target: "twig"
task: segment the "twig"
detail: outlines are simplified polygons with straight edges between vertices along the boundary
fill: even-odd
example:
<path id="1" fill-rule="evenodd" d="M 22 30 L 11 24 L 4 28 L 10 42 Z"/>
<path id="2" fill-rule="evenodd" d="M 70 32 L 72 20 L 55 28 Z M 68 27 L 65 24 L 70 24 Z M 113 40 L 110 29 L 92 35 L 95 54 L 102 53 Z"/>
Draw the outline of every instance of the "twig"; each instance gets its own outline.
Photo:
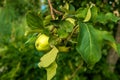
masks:
<path id="1" fill-rule="evenodd" d="M 53 8 L 50 0 L 48 0 L 48 4 L 50 8 L 50 12 L 53 20 L 55 20 L 55 17 L 53 12 Z"/>
<path id="2" fill-rule="evenodd" d="M 75 31 L 78 27 L 79 26 L 75 26 L 73 30 L 69 36 L 67 38 L 65 43 L 66 45 L 68 40 L 69 41 Z"/>
<path id="3" fill-rule="evenodd" d="M 53 10 L 54 12 L 59 14 L 62 15 L 63 13 L 53 8 Z"/>
<path id="4" fill-rule="evenodd" d="M 78 65 L 78 66 L 69 79 L 70 80 L 72 80 L 73 77 L 74 79 L 74 77 L 83 64 L 83 62 Z"/>

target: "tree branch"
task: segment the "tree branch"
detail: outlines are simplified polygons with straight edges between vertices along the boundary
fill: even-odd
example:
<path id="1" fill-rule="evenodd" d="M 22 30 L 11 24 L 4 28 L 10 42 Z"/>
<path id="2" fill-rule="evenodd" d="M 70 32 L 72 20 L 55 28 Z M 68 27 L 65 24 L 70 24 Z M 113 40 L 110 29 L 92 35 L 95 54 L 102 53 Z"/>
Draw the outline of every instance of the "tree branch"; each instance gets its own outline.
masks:
<path id="1" fill-rule="evenodd" d="M 48 3 L 50 10 L 51 15 L 53 20 L 55 20 L 55 18 L 52 5 L 50 0 L 48 0 Z"/>
<path id="2" fill-rule="evenodd" d="M 53 11 L 58 14 L 60 15 L 64 14 L 63 13 L 53 8 Z"/>

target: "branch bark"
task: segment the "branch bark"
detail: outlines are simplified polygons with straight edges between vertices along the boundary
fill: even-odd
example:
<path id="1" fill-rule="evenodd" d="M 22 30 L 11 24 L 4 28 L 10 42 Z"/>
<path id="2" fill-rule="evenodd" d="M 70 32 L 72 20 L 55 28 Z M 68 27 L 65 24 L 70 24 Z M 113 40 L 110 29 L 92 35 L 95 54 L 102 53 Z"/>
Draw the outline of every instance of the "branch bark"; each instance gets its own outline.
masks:
<path id="1" fill-rule="evenodd" d="M 50 12 L 53 20 L 55 20 L 55 18 L 52 5 L 51 2 L 51 0 L 48 0 L 48 4 L 50 8 Z"/>

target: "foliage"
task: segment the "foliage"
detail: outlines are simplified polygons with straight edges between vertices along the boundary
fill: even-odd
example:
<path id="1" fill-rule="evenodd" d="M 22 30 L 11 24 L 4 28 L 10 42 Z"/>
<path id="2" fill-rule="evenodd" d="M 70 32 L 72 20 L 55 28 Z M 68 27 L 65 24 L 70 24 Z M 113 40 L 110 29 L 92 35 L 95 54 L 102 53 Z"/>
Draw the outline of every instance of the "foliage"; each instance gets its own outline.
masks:
<path id="1" fill-rule="evenodd" d="M 87 0 L 83 1 L 75 0 L 54 0 L 50 3 L 44 0 L 44 3 L 38 1 L 17 0 L 14 2 L 11 0 L 2 0 L 2 2 L 6 1 L 6 3 L 0 3 L 2 6 L 0 9 L 0 24 L 0 28 L 3 28 L 3 30 L 0 29 L 0 35 L 2 38 L 0 41 L 0 79 L 5 80 L 9 79 L 12 80 L 32 80 L 30 79 L 37 80 L 39 79 L 44 80 L 82 80 L 104 80 L 108 79 L 113 80 L 119 80 L 120 78 L 117 70 L 114 74 L 109 72 L 108 66 L 106 62 L 106 58 L 108 51 L 111 47 L 120 55 L 120 44 L 116 42 L 114 36 L 115 32 L 114 30 L 116 29 L 115 25 L 120 18 L 111 12 L 115 10 L 114 8 L 118 9 L 119 2 L 112 2 L 116 4 L 114 7 L 109 1 L 105 2 L 101 0 L 97 1 L 91 0 L 92 1 Z M 49 45 L 49 49 L 42 51 L 37 51 L 36 48 L 35 42 L 39 43 L 38 39 L 41 34 L 44 34 L 45 36 L 49 36 L 49 40 L 47 45 Z M 46 7 L 43 9 L 39 9 L 41 5 Z M 5 21 L 2 21 L 4 17 Z M 53 7 L 48 7 L 51 5 Z M 3 8 L 5 10 L 2 12 Z M 9 16 L 7 15 L 9 11 Z M 43 45 L 44 43 L 46 41 L 43 41 Z M 47 75 L 44 74 L 47 73 Z"/>

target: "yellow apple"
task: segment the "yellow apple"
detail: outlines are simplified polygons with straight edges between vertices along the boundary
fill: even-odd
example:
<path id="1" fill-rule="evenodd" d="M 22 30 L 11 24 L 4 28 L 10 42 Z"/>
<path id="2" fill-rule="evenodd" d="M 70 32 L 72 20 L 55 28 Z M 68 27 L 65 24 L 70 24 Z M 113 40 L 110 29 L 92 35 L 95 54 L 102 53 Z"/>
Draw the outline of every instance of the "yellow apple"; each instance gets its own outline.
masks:
<path id="1" fill-rule="evenodd" d="M 49 44 L 48 40 L 49 42 L 49 37 L 44 34 L 40 34 L 42 35 L 39 35 L 37 39 L 36 38 L 35 46 L 38 51 L 44 51 L 49 49 L 50 47 L 49 48 Z"/>

